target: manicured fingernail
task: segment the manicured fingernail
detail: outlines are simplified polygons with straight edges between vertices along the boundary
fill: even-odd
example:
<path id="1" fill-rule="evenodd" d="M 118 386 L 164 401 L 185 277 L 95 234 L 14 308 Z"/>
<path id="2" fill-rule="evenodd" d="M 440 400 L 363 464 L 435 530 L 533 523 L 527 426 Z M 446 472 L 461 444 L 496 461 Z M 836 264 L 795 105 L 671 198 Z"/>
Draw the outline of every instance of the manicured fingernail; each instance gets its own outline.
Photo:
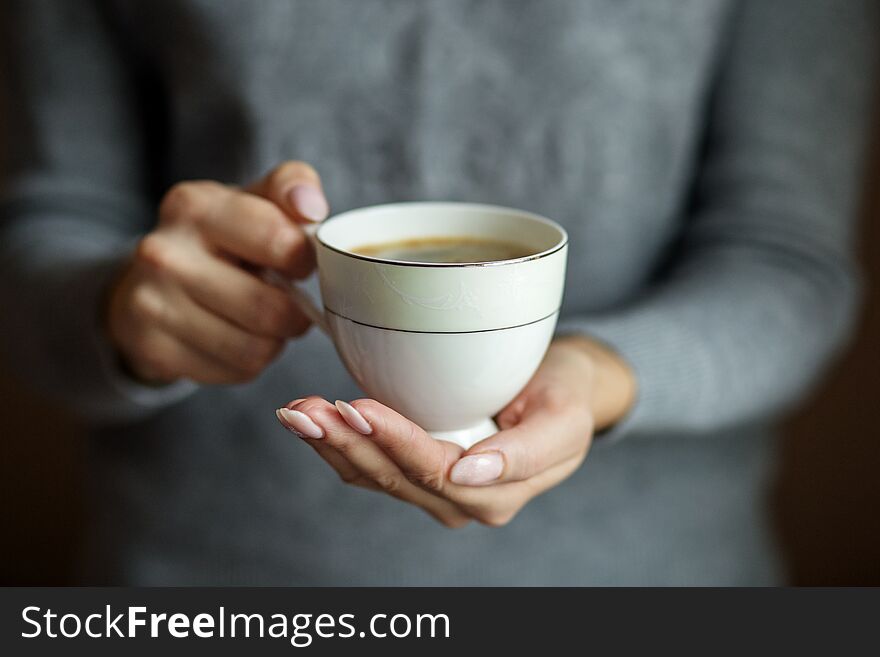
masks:
<path id="1" fill-rule="evenodd" d="M 281 411 L 285 409 L 280 408 L 276 410 L 276 416 L 280 423 L 289 431 L 301 438 L 305 438 L 305 436 L 301 434 L 293 428 L 283 415 Z"/>
<path id="2" fill-rule="evenodd" d="M 328 215 L 329 211 L 329 206 L 322 192 L 316 186 L 308 184 L 301 184 L 294 187 L 290 193 L 290 198 L 291 202 L 301 216 L 309 220 L 317 222 L 323 221 Z"/>
<path id="3" fill-rule="evenodd" d="M 465 485 L 484 485 L 496 480 L 500 477 L 504 467 L 504 460 L 499 452 L 489 452 L 465 457 L 458 461 L 452 469 L 450 475 L 450 479 L 453 483 Z"/>
<path id="4" fill-rule="evenodd" d="M 367 435 L 372 434 L 372 428 L 365 418 L 353 406 L 346 402 L 338 399 L 334 404 L 342 417 L 350 427 L 362 434 Z"/>
<path id="5" fill-rule="evenodd" d="M 285 405 L 285 408 L 289 409 L 293 409 L 296 405 L 306 400 L 304 399 L 306 398 L 301 398 L 294 400 Z"/>
<path id="6" fill-rule="evenodd" d="M 306 437 L 313 439 L 321 439 L 324 435 L 323 429 L 318 425 L 307 415 L 299 411 L 292 410 L 285 408 L 278 409 L 279 417 L 283 419 L 287 425 L 298 433 Z"/>

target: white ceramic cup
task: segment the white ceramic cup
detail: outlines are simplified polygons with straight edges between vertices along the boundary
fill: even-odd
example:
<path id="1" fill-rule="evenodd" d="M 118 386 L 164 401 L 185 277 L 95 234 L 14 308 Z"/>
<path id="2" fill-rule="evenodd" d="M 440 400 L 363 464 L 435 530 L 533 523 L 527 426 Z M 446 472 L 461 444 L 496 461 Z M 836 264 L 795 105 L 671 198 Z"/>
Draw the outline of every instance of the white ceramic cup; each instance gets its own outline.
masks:
<path id="1" fill-rule="evenodd" d="M 314 233 L 323 310 L 318 310 L 299 289 L 289 288 L 299 304 L 331 337 L 342 360 L 354 379 L 368 395 L 398 411 L 437 438 L 450 441 L 466 448 L 498 431 L 492 418 L 517 395 L 538 368 L 554 332 L 562 298 L 567 251 L 567 235 L 563 228 L 551 220 L 523 211 L 490 205 L 430 202 L 389 204 L 348 211 L 321 223 Z M 407 239 L 453 236 L 487 237 L 525 245 L 532 254 L 518 259 L 481 263 L 426 263 L 391 260 L 354 254 L 350 250 L 366 245 Z"/>

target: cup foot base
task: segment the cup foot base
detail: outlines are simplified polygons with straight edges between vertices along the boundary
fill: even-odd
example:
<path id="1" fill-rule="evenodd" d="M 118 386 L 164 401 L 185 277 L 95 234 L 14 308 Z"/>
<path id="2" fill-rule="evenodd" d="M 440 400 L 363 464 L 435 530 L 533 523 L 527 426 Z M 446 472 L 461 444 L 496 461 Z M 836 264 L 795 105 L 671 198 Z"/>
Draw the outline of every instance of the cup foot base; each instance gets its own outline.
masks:
<path id="1" fill-rule="evenodd" d="M 500 431 L 494 421 L 490 417 L 471 427 L 464 429 L 449 431 L 434 431 L 430 432 L 435 439 L 448 441 L 467 449 L 478 442 Z"/>

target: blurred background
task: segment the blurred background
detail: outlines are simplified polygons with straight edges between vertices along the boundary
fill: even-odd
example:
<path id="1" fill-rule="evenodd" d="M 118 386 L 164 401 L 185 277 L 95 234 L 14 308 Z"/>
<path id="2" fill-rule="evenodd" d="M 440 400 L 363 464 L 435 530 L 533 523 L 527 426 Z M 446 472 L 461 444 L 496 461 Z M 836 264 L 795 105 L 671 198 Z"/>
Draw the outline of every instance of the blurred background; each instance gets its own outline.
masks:
<path id="1" fill-rule="evenodd" d="M 788 565 L 790 583 L 797 585 L 880 585 L 880 363 L 880 150 L 875 146 L 866 181 L 862 214 L 860 252 L 866 283 L 866 298 L 857 334 L 850 349 L 793 417 L 786 420 L 779 445 L 780 463 L 770 502 L 782 549 Z M 0 362 L 0 525 L 3 529 L 0 545 L 0 585 L 55 585 L 72 583 L 77 548 L 85 518 L 82 491 L 85 451 L 83 434 L 73 418 L 24 390 L 6 375 Z"/>

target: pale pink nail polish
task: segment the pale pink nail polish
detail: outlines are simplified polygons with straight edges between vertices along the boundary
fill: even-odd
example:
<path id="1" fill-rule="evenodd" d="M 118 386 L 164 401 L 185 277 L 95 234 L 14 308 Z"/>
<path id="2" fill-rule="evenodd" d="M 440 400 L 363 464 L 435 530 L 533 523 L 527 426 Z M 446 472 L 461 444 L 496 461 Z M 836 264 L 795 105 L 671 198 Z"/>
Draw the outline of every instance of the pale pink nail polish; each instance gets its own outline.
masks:
<path id="1" fill-rule="evenodd" d="M 336 400 L 335 405 L 340 414 L 349 426 L 364 435 L 368 435 L 372 433 L 372 427 L 363 416 L 353 406 L 346 402 L 341 400 Z"/>
<path id="2" fill-rule="evenodd" d="M 497 452 L 489 452 L 481 454 L 467 456 L 458 461 L 451 470 L 450 479 L 453 483 L 474 486 L 483 485 L 493 482 L 501 476 L 504 466 L 504 460 L 501 454 Z"/>
<path id="3" fill-rule="evenodd" d="M 306 437 L 313 439 L 321 439 L 324 435 L 323 429 L 312 420 L 309 416 L 302 412 L 284 408 L 278 410 L 279 415 L 292 429 Z"/>
<path id="4" fill-rule="evenodd" d="M 312 221 L 317 222 L 323 221 L 328 215 L 329 211 L 329 207 L 325 198 L 320 189 L 313 185 L 307 184 L 301 184 L 294 187 L 290 193 L 290 198 L 291 202 L 298 212 L 305 218 Z"/>
<path id="5" fill-rule="evenodd" d="M 292 410 L 295 406 L 303 401 L 305 401 L 305 398 L 301 398 L 294 400 L 285 405 L 285 408 L 290 409 Z"/>
<path id="6" fill-rule="evenodd" d="M 281 411 L 284 410 L 280 408 L 276 410 L 276 416 L 280 423 L 289 431 L 301 438 L 305 438 L 305 436 L 296 431 L 283 416 Z"/>

